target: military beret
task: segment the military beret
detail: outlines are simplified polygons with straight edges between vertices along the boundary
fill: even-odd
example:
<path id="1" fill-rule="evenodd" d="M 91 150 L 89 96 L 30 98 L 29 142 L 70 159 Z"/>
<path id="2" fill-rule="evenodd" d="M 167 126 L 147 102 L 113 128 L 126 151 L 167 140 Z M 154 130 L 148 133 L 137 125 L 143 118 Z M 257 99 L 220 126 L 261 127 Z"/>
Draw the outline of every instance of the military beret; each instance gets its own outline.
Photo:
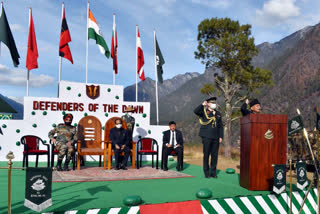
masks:
<path id="1" fill-rule="evenodd" d="M 253 106 L 259 104 L 261 103 L 257 100 L 259 99 L 255 99 L 251 101 L 249 105 L 250 105 L 251 108 Z"/>
<path id="2" fill-rule="evenodd" d="M 212 97 L 206 100 L 206 101 L 210 103 L 216 103 L 217 98 L 216 97 Z"/>

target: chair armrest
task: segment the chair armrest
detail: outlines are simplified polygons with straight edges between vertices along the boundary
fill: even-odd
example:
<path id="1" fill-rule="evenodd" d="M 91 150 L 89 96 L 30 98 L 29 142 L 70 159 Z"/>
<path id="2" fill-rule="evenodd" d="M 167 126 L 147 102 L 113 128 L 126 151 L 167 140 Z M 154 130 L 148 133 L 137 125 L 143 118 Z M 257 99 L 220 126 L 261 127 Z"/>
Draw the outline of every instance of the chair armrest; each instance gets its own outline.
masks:
<path id="1" fill-rule="evenodd" d="M 157 151 L 158 153 L 159 147 L 159 146 L 156 140 L 154 138 L 153 140 L 152 147 L 154 151 L 154 145 L 156 145 Z"/>
<path id="2" fill-rule="evenodd" d="M 109 141 L 102 141 L 100 142 L 101 144 L 104 143 L 104 148 L 107 148 L 108 144 Z"/>
<path id="3" fill-rule="evenodd" d="M 135 141 L 131 141 L 132 144 L 137 144 L 137 142 Z"/>
<path id="4" fill-rule="evenodd" d="M 50 149 L 50 145 L 46 143 L 44 145 L 48 146 L 47 147 L 47 150 L 49 153 Z"/>
<path id="5" fill-rule="evenodd" d="M 108 145 L 109 142 L 112 143 L 109 141 L 101 141 L 101 143 L 107 143 Z"/>
<path id="6" fill-rule="evenodd" d="M 49 143 L 45 143 L 41 138 L 39 138 L 42 144 L 43 145 L 47 147 L 47 151 L 50 151 L 50 144 Z"/>
<path id="7" fill-rule="evenodd" d="M 28 145 L 26 144 L 24 144 L 24 151 L 27 151 L 28 153 Z"/>

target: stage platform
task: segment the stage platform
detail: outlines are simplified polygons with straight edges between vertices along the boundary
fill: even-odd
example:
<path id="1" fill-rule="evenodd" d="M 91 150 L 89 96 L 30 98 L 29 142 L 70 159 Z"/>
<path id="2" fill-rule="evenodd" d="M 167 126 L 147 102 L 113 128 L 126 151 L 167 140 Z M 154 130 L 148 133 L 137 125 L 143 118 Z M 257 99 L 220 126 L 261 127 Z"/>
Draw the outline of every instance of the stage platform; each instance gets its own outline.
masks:
<path id="1" fill-rule="evenodd" d="M 267 191 L 249 191 L 243 188 L 239 184 L 239 174 L 228 174 L 223 171 L 218 171 L 218 179 L 209 178 L 211 179 L 204 178 L 201 166 L 191 165 L 185 163 L 182 173 L 191 177 L 159 178 L 158 179 L 126 180 L 99 181 L 77 182 L 54 182 L 52 192 L 53 205 L 41 213 L 67 213 L 71 214 L 96 213 L 140 213 L 140 206 L 127 207 L 123 204 L 123 200 L 126 196 L 135 195 L 141 196 L 144 205 L 149 204 L 161 204 L 169 202 L 178 205 L 180 204 L 175 202 L 185 202 L 198 200 L 195 193 L 202 188 L 207 188 L 211 190 L 213 194 L 211 199 L 205 200 L 200 200 L 202 212 L 205 213 L 289 213 L 289 198 L 287 192 L 280 195 L 274 195 Z M 17 169 L 12 171 L 12 213 L 35 213 L 24 206 L 25 184 L 25 171 Z M 0 213 L 7 213 L 7 170 L 0 170 Z M 316 191 L 312 189 L 302 213 L 315 213 L 316 205 Z M 297 213 L 302 202 L 305 192 L 299 191 L 294 186 L 293 203 L 293 213 Z M 176 163 L 171 161 L 169 164 L 169 170 L 176 171 L 175 167 Z M 21 167 L 21 162 L 14 162 L 13 167 Z M 99 164 L 90 162 L 86 165 L 95 166 Z M 0 166 L 7 166 L 7 162 L 0 162 Z M 29 167 L 35 164 L 30 162 Z"/>

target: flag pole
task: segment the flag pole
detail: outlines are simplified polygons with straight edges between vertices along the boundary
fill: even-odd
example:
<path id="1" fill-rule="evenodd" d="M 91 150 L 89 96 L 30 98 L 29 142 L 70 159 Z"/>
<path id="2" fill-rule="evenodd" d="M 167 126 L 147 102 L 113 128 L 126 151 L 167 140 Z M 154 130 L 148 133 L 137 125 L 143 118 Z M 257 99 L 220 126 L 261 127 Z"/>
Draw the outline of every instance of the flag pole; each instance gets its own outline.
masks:
<path id="1" fill-rule="evenodd" d="M 2 15 L 3 7 L 3 1 L 1 1 L 1 6 L 0 10 L 1 8 L 0 15 Z M 0 57 L 1 55 L 1 40 L 0 42 Z"/>
<path id="2" fill-rule="evenodd" d="M 115 38 L 115 29 L 113 29 L 113 49 L 115 54 L 115 47 L 116 49 L 115 45 L 116 47 L 115 41 L 116 43 Z M 115 85 L 115 73 L 114 64 L 113 66 L 113 85 Z M 115 28 L 115 13 L 113 13 L 113 28 Z M 116 57 L 115 55 L 114 57 Z M 113 62 L 114 63 L 114 59 Z"/>
<path id="3" fill-rule="evenodd" d="M 86 85 L 88 82 L 88 27 L 89 11 L 89 1 L 87 1 L 87 26 L 86 41 Z"/>
<path id="4" fill-rule="evenodd" d="M 159 125 L 159 116 L 158 101 L 158 84 L 157 69 L 156 47 L 156 36 L 155 29 L 153 30 L 154 36 L 154 56 L 155 72 L 155 78 L 156 82 L 155 80 L 156 96 L 156 107 L 157 121 L 157 125 Z"/>
<path id="5" fill-rule="evenodd" d="M 138 73 L 138 67 L 137 60 L 138 58 L 137 53 L 138 55 L 137 50 L 138 46 L 137 48 L 137 41 L 136 43 L 136 73 L 135 71 L 136 75 L 136 102 L 138 102 L 138 75 L 137 77 Z M 136 41 L 138 38 L 138 25 L 136 25 Z"/>
<path id="6" fill-rule="evenodd" d="M 59 97 L 60 85 L 61 77 L 62 63 L 62 57 L 59 56 L 59 75 L 58 79 L 59 77 L 58 82 L 58 99 Z"/>
<path id="7" fill-rule="evenodd" d="M 63 57 L 59 56 L 59 72 L 58 77 L 59 75 L 58 84 L 58 97 L 59 99 L 60 85 L 61 77 L 62 63 L 62 58 Z M 64 3 L 63 2 L 62 5 L 62 16 L 61 16 L 63 20 Z M 59 45 L 60 47 L 60 44 Z"/>
<path id="8" fill-rule="evenodd" d="M 30 71 L 28 68 L 27 73 L 27 96 L 29 96 L 29 79 Z M 29 8 L 29 29 L 30 31 L 31 17 L 31 8 Z"/>
<path id="9" fill-rule="evenodd" d="M 27 96 L 29 96 L 29 75 L 30 71 L 28 69 L 27 71 Z"/>

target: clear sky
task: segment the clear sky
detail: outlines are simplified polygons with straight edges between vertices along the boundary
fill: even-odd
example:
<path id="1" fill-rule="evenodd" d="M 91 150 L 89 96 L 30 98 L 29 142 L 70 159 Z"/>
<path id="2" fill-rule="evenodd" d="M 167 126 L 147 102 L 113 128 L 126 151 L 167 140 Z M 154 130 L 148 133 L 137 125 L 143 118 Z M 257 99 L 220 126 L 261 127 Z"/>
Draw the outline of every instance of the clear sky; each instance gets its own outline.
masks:
<path id="1" fill-rule="evenodd" d="M 154 66 L 153 29 L 156 29 L 157 39 L 166 63 L 164 67 L 164 79 L 188 72 L 196 72 L 203 73 L 205 66 L 193 57 L 197 44 L 197 26 L 204 18 L 219 17 L 228 17 L 235 20 L 239 20 L 241 24 L 251 24 L 253 36 L 256 44 L 267 42 L 273 43 L 304 27 L 317 24 L 320 19 L 320 6 L 319 1 L 313 0 L 161 0 L 91 0 L 90 8 L 98 23 L 110 50 L 112 31 L 112 14 L 116 12 L 116 20 L 118 36 L 118 56 L 119 72 L 116 76 L 116 84 L 127 86 L 135 83 L 135 74 L 136 58 L 135 54 L 136 36 L 136 24 L 138 24 L 145 58 L 145 76 L 155 79 Z M 31 71 L 30 82 L 30 96 L 51 97 L 57 97 L 57 87 L 59 60 L 58 51 L 61 23 L 61 0 L 4 0 L 4 7 L 20 56 L 20 66 L 14 69 L 7 47 L 1 43 L 0 70 L 0 93 L 4 95 L 21 101 L 26 94 L 26 77 L 27 71 L 25 66 L 28 34 L 28 8 L 32 7 L 33 16 L 38 47 L 39 56 L 38 60 L 39 68 Z M 70 32 L 72 41 L 69 45 L 73 55 L 74 65 L 64 59 L 62 65 L 62 80 L 85 82 L 86 40 L 86 0 L 65 0 L 66 17 Z M 89 40 L 89 62 L 88 83 L 112 84 L 112 58 L 108 59 L 100 53 L 94 40 Z"/>

